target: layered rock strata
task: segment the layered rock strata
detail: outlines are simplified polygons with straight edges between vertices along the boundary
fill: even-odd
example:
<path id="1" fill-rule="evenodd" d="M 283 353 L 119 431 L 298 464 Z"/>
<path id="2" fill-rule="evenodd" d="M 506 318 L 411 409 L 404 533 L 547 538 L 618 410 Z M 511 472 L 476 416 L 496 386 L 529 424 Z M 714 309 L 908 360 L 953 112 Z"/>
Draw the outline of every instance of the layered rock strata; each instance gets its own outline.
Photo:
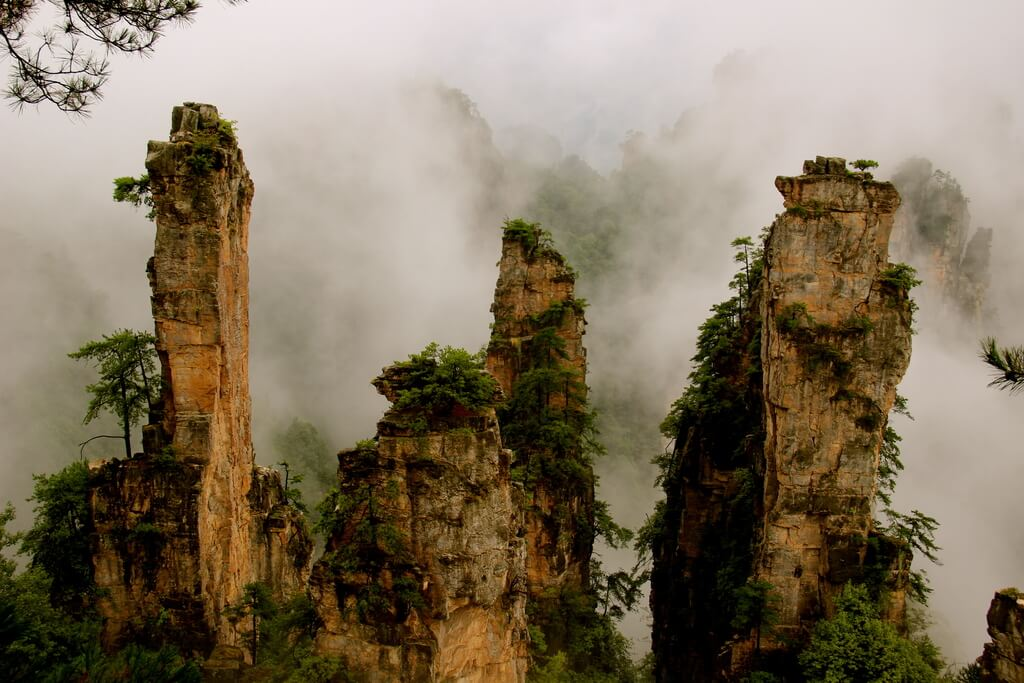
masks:
<path id="1" fill-rule="evenodd" d="M 741 273 L 737 296 L 718 306 L 701 330 L 692 384 L 668 417 L 677 443 L 662 472 L 667 497 L 656 518 L 651 599 L 657 681 L 740 679 L 753 667 L 784 671 L 787 649 L 802 641 L 816 621 L 831 614 L 833 597 L 849 580 L 862 580 L 869 568 L 881 568 L 890 594 L 886 618 L 902 623 L 909 550 L 874 533 L 872 517 L 883 434 L 898 384 L 909 363 L 911 307 L 907 292 L 910 277 L 887 262 L 889 236 L 900 199 L 892 185 L 848 172 L 843 159 L 819 157 L 805 163 L 803 176 L 776 178 L 786 209 L 768 230 L 762 256 Z M 764 591 L 773 611 L 772 627 L 736 612 L 740 591 Z"/>
<path id="2" fill-rule="evenodd" d="M 764 504 L 761 542 L 755 562 L 755 577 L 770 582 L 779 598 L 775 639 L 799 636 L 803 628 L 831 611 L 832 598 L 847 581 L 861 577 L 867 557 L 882 438 L 898 385 L 910 361 L 911 309 L 906 292 L 887 260 L 889 237 L 900 198 L 892 184 L 875 182 L 847 173 L 844 159 L 820 159 L 805 164 L 803 176 L 776 178 L 787 211 L 774 222 L 767 242 L 761 306 L 764 419 Z"/>
<path id="3" fill-rule="evenodd" d="M 129 461 L 111 463 L 96 469 L 91 500 L 96 530 L 94 559 L 97 585 L 109 595 L 101 601 L 106 643 L 114 644 L 159 614 L 162 622 L 189 634 L 189 649 L 206 655 L 215 643 L 233 644 L 237 637 L 224 609 L 239 600 L 245 583 L 265 582 L 279 597 L 303 589 L 312 546 L 297 512 L 286 503 L 277 474 L 255 467 L 252 445 L 248 368 L 248 228 L 253 186 L 231 127 L 211 105 L 187 103 L 174 109 L 170 142 L 150 142 L 146 161 L 157 229 L 154 255 L 148 266 L 157 339 L 156 347 L 162 370 L 162 398 L 144 432 L 144 454 Z"/>
<path id="4" fill-rule="evenodd" d="M 487 353 L 487 368 L 498 380 L 509 400 L 498 410 L 505 444 L 514 451 L 513 469 L 526 488 L 528 503 L 526 510 L 528 587 L 532 599 L 539 600 L 566 590 L 580 592 L 589 590 L 589 568 L 593 545 L 594 476 L 588 455 L 584 451 L 584 439 L 588 424 L 586 373 L 586 352 L 582 342 L 585 325 L 583 301 L 575 299 L 575 274 L 550 242 L 550 237 L 536 225 L 519 220 L 506 223 L 492 312 L 495 317 Z M 549 631 L 548 645 L 557 648 L 560 635 Z M 547 436 L 555 429 L 566 436 L 559 442 Z"/>
<path id="5" fill-rule="evenodd" d="M 315 640 L 318 653 L 342 657 L 350 671 L 359 671 L 367 682 L 457 681 L 469 683 L 524 682 L 527 665 L 525 547 L 522 538 L 521 494 L 510 481 L 510 452 L 503 448 L 494 406 L 500 394 L 489 405 L 473 410 L 457 404 L 441 412 L 390 409 L 378 424 L 377 438 L 340 453 L 338 489 L 325 556 L 314 567 L 310 590 L 322 626 Z M 373 382 L 392 403 L 409 380 L 401 366 L 392 366 Z"/>
<path id="6" fill-rule="evenodd" d="M 987 615 L 988 633 L 992 640 L 984 646 L 984 652 L 979 661 L 981 672 L 980 680 L 984 683 L 1024 683 L 1024 595 L 1015 589 L 1008 589 L 996 592 Z"/>

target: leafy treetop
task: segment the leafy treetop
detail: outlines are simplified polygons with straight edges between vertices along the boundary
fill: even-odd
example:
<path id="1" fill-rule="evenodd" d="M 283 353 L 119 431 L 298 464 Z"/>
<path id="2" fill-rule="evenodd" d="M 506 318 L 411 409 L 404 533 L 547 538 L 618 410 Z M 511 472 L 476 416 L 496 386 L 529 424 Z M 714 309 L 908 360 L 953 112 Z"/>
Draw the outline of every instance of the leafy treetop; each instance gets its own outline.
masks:
<path id="1" fill-rule="evenodd" d="M 131 428 L 136 425 L 145 413 L 152 410 L 159 397 L 160 383 L 156 370 L 155 337 L 149 333 L 125 329 L 84 344 L 78 351 L 68 354 L 71 359 L 92 361 L 100 374 L 99 380 L 85 388 L 92 396 L 84 420 L 85 425 L 92 422 L 103 412 L 109 412 L 117 417 L 122 428 L 127 458 L 132 456 L 131 441 Z"/>
<path id="2" fill-rule="evenodd" d="M 394 404 L 394 410 L 419 410 L 433 414 L 449 412 L 458 405 L 470 410 L 479 410 L 493 403 L 498 385 L 496 380 L 484 369 L 484 351 L 471 354 L 464 349 L 430 343 L 422 352 L 410 355 L 408 360 L 395 363 L 394 367 L 405 373 Z"/>

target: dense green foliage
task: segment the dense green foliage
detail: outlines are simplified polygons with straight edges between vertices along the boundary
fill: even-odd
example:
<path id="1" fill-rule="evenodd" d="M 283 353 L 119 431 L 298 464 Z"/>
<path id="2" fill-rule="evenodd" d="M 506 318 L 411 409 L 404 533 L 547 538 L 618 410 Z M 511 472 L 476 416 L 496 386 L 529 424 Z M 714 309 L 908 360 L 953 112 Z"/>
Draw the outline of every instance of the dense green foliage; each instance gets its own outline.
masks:
<path id="1" fill-rule="evenodd" d="M 74 613 L 80 612 L 93 590 L 93 581 L 89 542 L 91 519 L 87 501 L 89 470 L 85 462 L 75 462 L 53 475 L 34 475 L 35 485 L 32 499 L 36 504 L 34 526 L 22 537 L 21 552 L 30 557 L 32 566 L 41 570 L 51 579 L 51 601 L 56 605 Z"/>
<path id="2" fill-rule="evenodd" d="M 77 462 L 58 474 L 36 477 L 35 494 L 37 520 L 27 534 L 13 534 L 6 529 L 13 519 L 13 510 L 9 505 L 0 516 L 0 668 L 11 682 L 66 681 L 181 683 L 199 683 L 200 677 L 198 666 L 181 658 L 173 648 L 161 647 L 155 650 L 133 645 L 112 654 L 103 653 L 99 646 L 99 623 L 89 604 L 94 592 L 88 552 L 88 511 L 86 505 L 87 466 Z M 21 551 L 31 556 L 29 569 L 18 573 L 16 564 L 7 553 L 20 545 Z"/>
<path id="3" fill-rule="evenodd" d="M 876 604 L 865 588 L 849 583 L 835 601 L 836 613 L 832 618 L 821 621 L 816 625 L 810 642 L 798 658 L 808 683 L 873 683 L 885 681 L 904 683 L 925 683 L 937 680 L 941 664 L 933 645 L 927 640 L 915 642 L 900 636 L 895 627 L 881 619 Z"/>
<path id="4" fill-rule="evenodd" d="M 388 473 L 379 460 L 376 444 L 371 440 L 359 441 L 356 448 L 343 454 L 342 469 L 345 475 L 337 487 L 332 489 L 318 507 L 320 517 L 315 529 L 328 540 L 324 559 L 336 574 L 339 599 L 350 593 L 356 597 L 355 608 L 359 619 L 365 623 L 383 624 L 402 623 L 412 609 L 426 607 L 419 589 L 419 574 L 411 554 L 407 534 L 396 523 L 395 509 L 400 491 L 399 480 Z M 390 588 L 386 588 L 381 580 L 382 573 L 391 575 Z"/>
<path id="5" fill-rule="evenodd" d="M 100 376 L 98 381 L 87 386 L 86 390 L 92 395 L 84 420 L 87 425 L 103 412 L 108 412 L 116 416 L 122 428 L 126 457 L 132 457 L 131 430 L 145 414 L 151 411 L 159 398 L 160 382 L 156 369 L 155 337 L 149 333 L 125 329 L 103 336 L 102 340 L 88 342 L 75 352 L 68 354 L 70 358 L 90 361 L 95 364 Z"/>
<path id="6" fill-rule="evenodd" d="M 463 349 L 448 346 L 440 347 L 435 343 L 431 343 L 420 353 L 410 355 L 408 360 L 396 363 L 395 367 L 404 372 L 403 382 L 394 405 L 395 411 L 410 411 L 429 414 L 450 413 L 457 405 L 470 410 L 478 410 L 491 404 L 497 387 L 497 381 L 484 370 L 484 352 L 471 354 Z"/>
<path id="7" fill-rule="evenodd" d="M 528 255 L 533 255 L 538 249 L 542 251 L 553 252 L 553 243 L 551 234 L 547 231 L 540 228 L 538 223 L 531 223 L 521 219 L 512 219 L 504 221 L 502 237 L 520 242 Z"/>
<path id="8" fill-rule="evenodd" d="M 313 654 L 313 639 L 319 624 L 313 604 L 308 595 L 300 593 L 293 596 L 282 604 L 276 602 L 267 586 L 259 583 L 250 583 L 245 586 L 242 600 L 228 608 L 229 620 L 248 624 L 240 631 L 249 644 L 254 665 L 247 675 L 247 680 L 257 680 L 269 683 L 339 683 L 352 680 L 340 659 L 320 656 Z"/>
<path id="9" fill-rule="evenodd" d="M 530 670 L 528 680 L 532 683 L 551 681 L 570 683 L 631 683 L 640 681 L 640 671 L 631 659 L 629 641 L 617 629 L 614 617 L 606 612 L 599 612 L 596 595 L 564 589 L 538 602 L 529 603 L 527 609 L 531 638 L 531 653 L 534 663 Z M 551 647 L 556 642 L 560 647 Z"/>
<path id="10" fill-rule="evenodd" d="M 156 213 L 150 182 L 149 174 L 143 174 L 139 177 L 120 177 L 114 179 L 113 199 L 117 202 L 128 203 L 137 207 L 144 205 L 150 208 L 145 217 L 150 220 L 154 220 Z"/>

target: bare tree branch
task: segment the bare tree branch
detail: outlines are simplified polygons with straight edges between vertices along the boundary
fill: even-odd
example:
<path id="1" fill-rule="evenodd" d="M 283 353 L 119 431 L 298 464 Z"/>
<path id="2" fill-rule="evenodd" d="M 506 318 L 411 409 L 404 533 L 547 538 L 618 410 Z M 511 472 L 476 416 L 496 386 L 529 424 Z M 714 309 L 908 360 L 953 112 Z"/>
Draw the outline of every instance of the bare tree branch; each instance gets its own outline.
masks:
<path id="1" fill-rule="evenodd" d="M 88 116 L 90 106 L 102 98 L 102 88 L 110 75 L 109 55 L 115 53 L 147 55 L 169 25 L 190 23 L 200 6 L 199 0 L 0 0 L 0 56 L 6 55 L 11 61 L 9 80 L 5 95 L 16 109 L 49 101 L 61 111 Z M 43 3 L 56 7 L 59 15 L 52 25 L 32 34 L 28 30 L 36 12 Z M 246 0 L 224 0 L 230 4 L 237 4 Z"/>

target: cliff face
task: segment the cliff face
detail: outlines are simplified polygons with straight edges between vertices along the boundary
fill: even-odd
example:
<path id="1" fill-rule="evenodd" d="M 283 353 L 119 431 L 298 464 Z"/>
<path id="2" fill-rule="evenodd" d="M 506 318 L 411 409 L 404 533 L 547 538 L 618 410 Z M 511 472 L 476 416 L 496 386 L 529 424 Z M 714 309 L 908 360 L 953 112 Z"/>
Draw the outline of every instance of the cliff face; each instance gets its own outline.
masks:
<path id="1" fill-rule="evenodd" d="M 905 161 L 893 177 L 893 182 L 904 201 L 896 214 L 890 246 L 895 260 L 906 261 L 917 268 L 926 288 L 934 293 L 947 305 L 971 322 L 985 322 L 991 315 L 987 305 L 987 292 L 990 284 L 989 263 L 993 230 L 979 227 L 971 235 L 971 220 L 967 199 L 957 181 L 948 173 L 933 169 L 931 162 L 919 158 Z"/>
<path id="2" fill-rule="evenodd" d="M 170 142 L 150 142 L 146 161 L 157 224 L 154 255 L 148 266 L 163 388 L 162 401 L 144 431 L 144 456 L 98 468 L 91 502 L 97 521 L 96 555 L 97 584 L 111 593 L 101 604 L 108 644 L 117 640 L 162 607 L 173 625 L 194 635 L 196 651 L 205 653 L 213 643 L 233 643 L 237 637 L 223 610 L 238 599 L 246 582 L 263 581 L 279 596 L 302 589 L 312 547 L 297 513 L 286 505 L 277 474 L 254 467 L 248 377 L 248 226 L 253 187 L 232 131 L 213 106 L 187 103 L 174 109 Z M 118 534 L 137 535 L 141 524 L 148 537 L 167 539 L 163 544 L 117 543 Z M 156 572 L 157 584 L 138 570 L 140 560 Z"/>
<path id="3" fill-rule="evenodd" d="M 847 172 L 844 159 L 820 158 L 805 163 L 803 176 L 776 178 L 786 209 L 769 229 L 762 259 L 751 259 L 734 298 L 713 308 L 713 316 L 702 326 L 691 384 L 665 423 L 677 446 L 662 468 L 666 499 L 656 518 L 651 599 L 656 674 L 658 681 L 739 679 L 755 662 L 800 642 L 814 622 L 832 613 L 832 598 L 848 580 L 862 580 L 870 565 L 883 567 L 891 591 L 887 619 L 901 622 L 908 563 L 892 566 L 900 548 L 874 533 L 872 517 L 882 438 L 897 386 L 909 362 L 911 306 L 903 273 L 887 264 L 887 246 L 899 197 L 892 185 Z M 764 589 L 771 598 L 776 623 L 769 629 L 741 616 L 736 605 L 744 591 Z"/>
<path id="4" fill-rule="evenodd" d="M 781 599 L 775 632 L 779 638 L 797 635 L 802 626 L 830 613 L 831 599 L 846 581 L 860 577 L 866 560 L 883 432 L 896 390 L 910 360 L 911 308 L 887 261 L 889 236 L 900 199 L 893 186 L 847 175 L 844 160 L 820 160 L 806 163 L 803 176 L 775 180 L 787 210 L 772 226 L 767 245 L 761 307 L 764 414 L 764 526 L 760 550 L 755 561 L 755 577 L 769 581 Z"/>
<path id="5" fill-rule="evenodd" d="M 979 661 L 981 668 L 981 680 L 985 683 L 1024 683 L 1024 597 L 1014 589 L 1008 589 L 996 593 L 987 614 L 988 634 L 993 640 L 985 645 L 983 654 Z"/>
<path id="6" fill-rule="evenodd" d="M 528 502 L 526 510 L 528 586 L 532 598 L 563 589 L 584 590 L 589 586 L 589 566 L 593 544 L 594 477 L 589 461 L 581 451 L 586 419 L 586 352 L 581 341 L 584 333 L 583 303 L 574 296 L 575 274 L 537 226 L 515 220 L 506 226 L 492 312 L 495 318 L 487 354 L 487 369 L 496 377 L 509 400 L 499 411 L 505 445 L 514 451 L 513 471 L 525 484 Z M 558 422 L 568 430 L 564 442 L 555 444 L 541 434 L 545 428 Z"/>
<path id="7" fill-rule="evenodd" d="M 521 493 L 513 487 L 510 476 L 510 452 L 503 448 L 494 407 L 497 395 L 479 410 L 457 404 L 439 412 L 415 413 L 392 407 L 378 424 L 377 439 L 339 454 L 339 484 L 325 557 L 315 565 L 310 587 L 322 627 L 315 642 L 318 652 L 342 657 L 350 670 L 361 671 L 368 681 L 403 681 L 522 682 L 526 674 L 525 549 L 522 539 Z M 373 383 L 392 403 L 408 384 L 408 375 L 399 365 L 388 368 Z"/>

